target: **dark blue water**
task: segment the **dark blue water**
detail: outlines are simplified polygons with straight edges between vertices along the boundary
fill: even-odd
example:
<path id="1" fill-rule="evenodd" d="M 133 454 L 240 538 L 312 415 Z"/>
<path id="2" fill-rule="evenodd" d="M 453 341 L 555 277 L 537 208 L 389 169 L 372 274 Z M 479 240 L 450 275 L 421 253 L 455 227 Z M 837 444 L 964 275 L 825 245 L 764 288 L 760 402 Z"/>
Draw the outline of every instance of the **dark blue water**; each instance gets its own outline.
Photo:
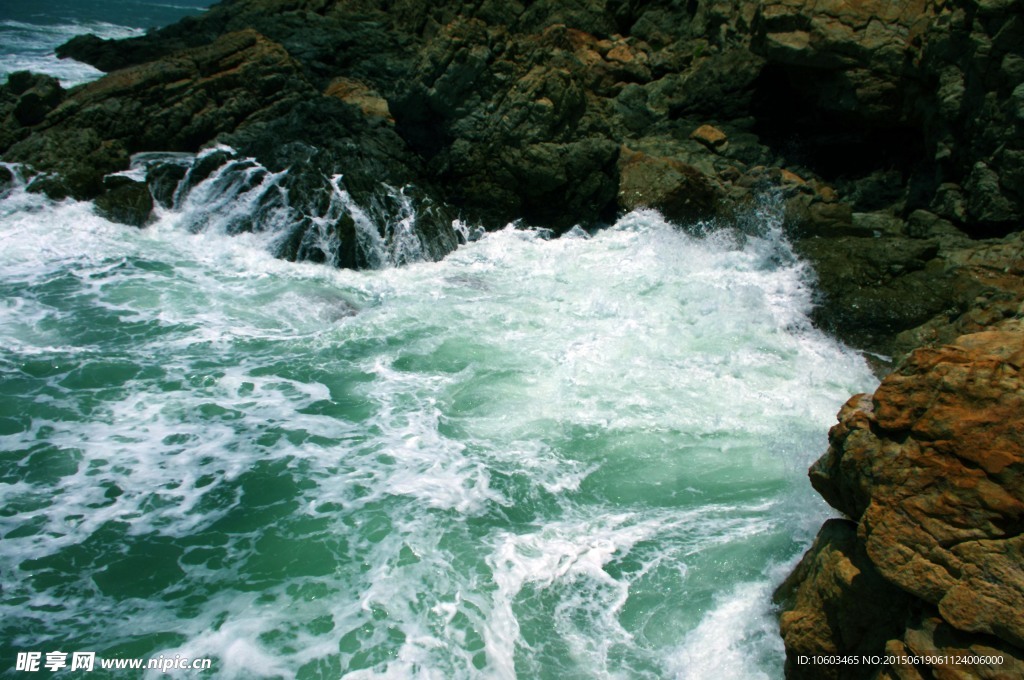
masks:
<path id="1" fill-rule="evenodd" d="M 0 21 L 13 21 L 46 25 L 69 23 L 89 24 L 95 22 L 101 22 L 139 28 L 161 27 L 174 22 L 187 15 L 199 13 L 214 3 L 212 0 L 5 0 L 0 5 Z"/>
<path id="2" fill-rule="evenodd" d="M 0 80 L 15 71 L 28 70 L 50 74 L 58 78 L 67 88 L 99 77 L 101 73 L 87 65 L 68 60 L 57 60 L 54 49 L 76 35 L 90 33 L 106 38 L 123 38 L 139 35 L 148 29 L 168 25 L 186 16 L 199 14 L 215 2 L 211 0 L 1 0 L 0 5 Z"/>

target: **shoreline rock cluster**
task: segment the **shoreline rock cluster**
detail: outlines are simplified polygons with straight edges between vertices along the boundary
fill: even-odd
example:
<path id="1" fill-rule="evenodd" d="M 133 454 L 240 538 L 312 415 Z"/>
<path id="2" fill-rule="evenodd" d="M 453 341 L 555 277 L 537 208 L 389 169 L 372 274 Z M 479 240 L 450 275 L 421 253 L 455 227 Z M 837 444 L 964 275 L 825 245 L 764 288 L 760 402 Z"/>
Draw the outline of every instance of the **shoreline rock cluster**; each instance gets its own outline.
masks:
<path id="1" fill-rule="evenodd" d="M 733 223 L 768 193 L 780 197 L 788 238 L 816 271 L 820 298 L 813 318 L 819 326 L 876 357 L 879 374 L 894 369 L 871 399 L 861 394 L 843 408 L 826 456 L 811 470 L 815 486 L 847 519 L 831 520 L 780 595 L 791 677 L 829 677 L 791 662 L 798 654 L 940 655 L 963 649 L 1003 654 L 1018 666 L 960 669 L 909 667 L 831 669 L 832 677 L 1020 677 L 1023 510 L 1022 360 L 1024 345 L 1024 0 L 767 0 L 535 0 L 225 0 L 201 16 L 125 41 L 76 37 L 57 52 L 109 72 L 106 78 L 66 91 L 51 77 L 18 72 L 0 87 L 0 158 L 31 168 L 30 190 L 91 200 L 109 218 L 142 227 L 154 206 L 217 164 L 252 158 L 269 174 L 290 169 L 282 189 L 296 220 L 280 255 L 353 267 L 372 265 L 358 247 L 353 214 L 331 202 L 339 187 L 357 204 L 388 207 L 399 188 L 418 216 L 415 228 L 426 256 L 439 260 L 458 245 L 452 218 L 494 229 L 516 219 L 561 233 L 577 225 L 598 226 L 635 207 L 654 207 L 680 225 Z M 197 150 L 230 145 L 240 156 L 207 153 L 205 170 L 156 165 L 143 183 L 121 175 L 134 153 Z M 332 253 L 309 247 L 312 216 L 332 215 Z"/>
<path id="2" fill-rule="evenodd" d="M 415 187 L 416 205 L 430 216 L 418 226 L 427 255 L 440 259 L 459 243 L 447 225 L 454 217 L 492 229 L 517 220 L 560 233 L 575 225 L 598 226 L 635 207 L 652 206 L 680 225 L 729 220 L 749 213 L 766 192 L 781 196 L 788 234 L 819 274 L 818 325 L 865 350 L 898 359 L 914 346 L 920 334 L 965 314 L 981 291 L 969 291 L 959 261 L 977 239 L 1000 238 L 1020 229 L 1024 205 L 1024 10 L 1022 0 L 920 0 L 902 4 L 867 0 L 689 0 L 502 3 L 476 0 L 225 0 L 206 13 L 136 38 L 114 41 L 80 35 L 57 51 L 110 72 L 105 78 L 65 92 L 53 78 L 19 72 L 0 88 L 0 156 L 40 172 L 30 186 L 51 196 L 90 199 L 110 218 L 141 226 L 148 219 L 146 187 L 107 177 L 126 168 L 132 154 L 150 151 L 187 151 L 226 143 L 275 173 L 291 167 L 286 189 L 297 214 L 322 214 L 330 176 L 343 175 L 344 188 L 358 205 L 388 203 L 379 186 Z M 299 219 L 280 255 L 367 267 L 355 246 L 350 217 L 336 217 L 334 254 L 304 247 L 310 224 Z"/>
<path id="3" fill-rule="evenodd" d="M 787 650 L 787 678 L 839 678 L 1024 677 L 1024 535 L 1024 418 L 1024 322 L 1017 318 L 981 332 L 961 336 L 953 344 L 917 350 L 883 381 L 873 396 L 854 395 L 839 413 L 839 423 L 830 431 L 828 452 L 810 468 L 814 488 L 847 518 L 828 521 L 794 573 L 776 595 L 785 605 L 780 624 Z M 903 660 L 877 667 L 799 664 L 799 657 L 878 656 Z"/>

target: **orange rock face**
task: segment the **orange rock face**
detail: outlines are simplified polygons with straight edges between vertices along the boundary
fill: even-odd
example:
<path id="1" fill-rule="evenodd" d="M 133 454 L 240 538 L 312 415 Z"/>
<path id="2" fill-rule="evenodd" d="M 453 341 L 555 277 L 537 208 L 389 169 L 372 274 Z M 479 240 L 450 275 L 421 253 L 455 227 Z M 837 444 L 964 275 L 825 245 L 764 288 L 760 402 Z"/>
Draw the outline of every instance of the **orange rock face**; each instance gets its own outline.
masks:
<path id="1" fill-rule="evenodd" d="M 689 137 L 694 139 L 711 149 L 723 148 L 728 142 L 727 135 L 719 129 L 709 124 L 705 124 L 698 127 Z"/>
<path id="2" fill-rule="evenodd" d="M 963 336 L 951 345 L 916 350 L 871 396 L 857 395 L 844 406 L 830 435 L 830 449 L 809 471 L 813 486 L 834 506 L 856 522 L 857 543 L 847 553 L 862 551 L 887 584 L 911 599 L 903 614 L 903 632 L 886 642 L 885 649 L 936 650 L 981 646 L 1003 655 L 1003 664 L 984 669 L 969 664 L 948 677 L 1020 677 L 1024 631 L 1024 346 L 1024 331 L 1015 320 L 994 330 Z M 791 589 L 797 594 L 781 621 L 790 653 L 806 653 L 807 639 L 827 639 L 827 632 L 793 634 L 793 619 L 802 619 L 800 599 L 810 602 L 813 593 L 829 593 L 823 585 L 837 578 L 826 568 Z M 804 562 L 827 563 L 817 542 Z M 860 597 L 877 601 L 879 588 L 861 588 Z M 932 670 L 938 678 L 951 671 L 939 658 Z M 857 599 L 857 593 L 843 592 L 842 597 Z M 835 653 L 850 652 L 839 643 Z M 912 614 L 925 617 L 911 623 Z"/>
<path id="3" fill-rule="evenodd" d="M 659 209 L 667 218 L 684 223 L 713 218 L 719 209 L 720 190 L 712 180 L 695 168 L 670 158 L 652 156 L 623 147 L 619 159 L 620 184 L 619 189 L 619 202 L 628 209 L 647 207 Z"/>
<path id="4" fill-rule="evenodd" d="M 795 662 L 797 656 L 871 655 L 900 633 L 902 615 L 911 597 L 883 579 L 858 543 L 856 526 L 848 520 L 832 519 L 824 525 L 811 549 L 791 576 L 779 590 L 779 597 L 790 601 L 788 608 L 780 618 L 780 629 L 791 653 L 786 668 L 786 677 L 798 680 L 829 680 L 847 677 L 843 666 L 836 664 L 803 664 Z"/>

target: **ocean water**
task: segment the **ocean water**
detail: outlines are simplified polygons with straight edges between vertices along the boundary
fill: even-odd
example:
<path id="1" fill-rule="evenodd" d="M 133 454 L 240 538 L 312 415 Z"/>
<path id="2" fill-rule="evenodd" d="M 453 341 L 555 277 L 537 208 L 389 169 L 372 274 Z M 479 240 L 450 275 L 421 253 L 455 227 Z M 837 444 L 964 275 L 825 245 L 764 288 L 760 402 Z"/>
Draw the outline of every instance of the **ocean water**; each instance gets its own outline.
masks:
<path id="1" fill-rule="evenodd" d="M 9 672 L 19 651 L 95 651 L 100 658 L 211 658 L 210 678 L 781 678 L 783 652 L 770 596 L 829 512 L 806 481 L 806 466 L 825 449 L 827 430 L 847 395 L 875 385 L 863 358 L 810 327 L 808 271 L 789 250 L 769 209 L 738 228 L 691 236 L 648 210 L 630 213 L 608 229 L 550 240 L 543 231 L 507 228 L 464 246 L 444 260 L 358 272 L 274 259 L 271 231 L 231 236 L 213 212 L 238 209 L 239 201 L 218 203 L 185 201 L 142 230 L 106 222 L 86 202 L 53 202 L 15 186 L 0 202 L 0 658 Z"/>
<path id="2" fill-rule="evenodd" d="M 167 25 L 187 15 L 196 15 L 212 4 L 213 0 L 170 0 L 163 2 L 144 0 L 3 0 L 0 4 L 0 81 L 6 80 L 7 75 L 15 71 L 28 70 L 50 74 L 58 78 L 66 88 L 99 78 L 102 73 L 88 65 L 70 60 L 58 60 L 54 54 L 55 48 L 77 35 L 90 33 L 106 39 L 131 37 L 143 34 L 146 29 Z"/>
<path id="3" fill-rule="evenodd" d="M 770 206 L 739 224 L 684 232 L 650 211 L 633 212 L 608 229 L 550 240 L 544 231 L 510 227 L 465 245 L 440 263 L 419 262 L 408 214 L 364 241 L 375 270 L 355 272 L 272 257 L 290 218 L 285 205 L 265 212 L 256 233 L 234 233 L 277 178 L 264 172 L 256 188 L 217 172 L 142 230 L 106 222 L 87 203 L 50 201 L 15 184 L 0 193 L 0 675 L 14 677 L 19 652 L 90 651 L 102 659 L 210 658 L 212 670 L 177 676 L 229 678 L 782 678 L 783 652 L 770 596 L 830 512 L 806 482 L 806 468 L 826 447 L 826 432 L 846 397 L 876 384 L 863 358 L 810 327 L 810 272 L 790 251 Z M 206 4 L 7 2 L 0 9 L 0 71 L 31 67 L 75 84 L 99 76 L 87 67 L 55 60 L 46 52 L 78 31 L 128 36 Z M 349 210 L 361 230 L 371 221 L 334 180 L 331 210 Z M 162 672 L 106 672 L 98 667 L 89 677 L 162 677 Z M 238 162 L 243 173 L 261 172 L 254 163 Z"/>

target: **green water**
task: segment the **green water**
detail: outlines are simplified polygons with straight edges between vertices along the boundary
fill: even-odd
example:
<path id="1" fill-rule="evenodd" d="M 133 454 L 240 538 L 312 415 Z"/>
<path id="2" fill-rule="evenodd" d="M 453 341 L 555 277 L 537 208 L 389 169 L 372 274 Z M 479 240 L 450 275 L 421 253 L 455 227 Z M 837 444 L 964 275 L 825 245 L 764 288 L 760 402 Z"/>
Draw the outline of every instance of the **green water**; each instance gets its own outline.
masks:
<path id="1" fill-rule="evenodd" d="M 595 236 L 546 241 L 535 233 L 507 230 L 462 248 L 445 261 L 372 272 L 352 272 L 273 260 L 262 237 L 187 233 L 181 214 L 169 213 L 145 232 L 105 223 L 84 204 L 52 205 L 18 192 L 0 203 L 0 671 L 12 675 L 17 652 L 94 651 L 98 657 L 210 657 L 213 667 L 200 677 L 397 678 L 779 678 L 783 658 L 769 595 L 828 512 L 806 484 L 805 467 L 824 450 L 826 431 L 847 395 L 873 386 L 864 361 L 809 327 L 806 274 L 766 222 L 763 238 L 741 239 L 725 231 L 700 240 L 672 228 L 653 213 L 635 213 Z"/>

